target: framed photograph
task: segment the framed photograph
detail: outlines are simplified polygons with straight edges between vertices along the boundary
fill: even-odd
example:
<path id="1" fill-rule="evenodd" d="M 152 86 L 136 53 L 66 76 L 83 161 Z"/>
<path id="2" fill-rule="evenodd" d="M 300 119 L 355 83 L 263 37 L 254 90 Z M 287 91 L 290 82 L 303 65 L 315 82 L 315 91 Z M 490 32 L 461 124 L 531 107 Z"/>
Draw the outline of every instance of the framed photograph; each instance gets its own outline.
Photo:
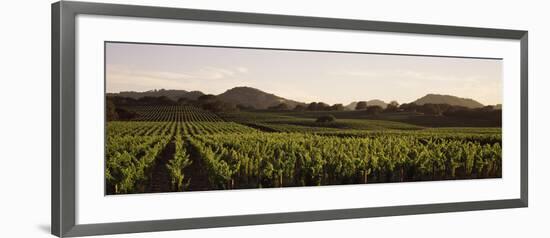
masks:
<path id="1" fill-rule="evenodd" d="M 248 13 L 62 1 L 52 4 L 52 234 L 63 237 L 312 221 L 524 207 L 528 204 L 527 175 L 527 83 L 527 31 Z"/>

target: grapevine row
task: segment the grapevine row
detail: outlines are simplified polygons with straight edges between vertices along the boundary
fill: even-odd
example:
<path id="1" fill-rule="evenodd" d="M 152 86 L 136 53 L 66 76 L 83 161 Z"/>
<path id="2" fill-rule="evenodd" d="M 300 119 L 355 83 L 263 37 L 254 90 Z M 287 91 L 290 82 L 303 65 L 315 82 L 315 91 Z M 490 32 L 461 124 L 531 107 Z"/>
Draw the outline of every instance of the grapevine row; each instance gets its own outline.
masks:
<path id="1" fill-rule="evenodd" d="M 135 112 L 140 116 L 134 120 L 141 121 L 179 121 L 190 122 L 195 121 L 214 122 L 223 121 L 220 117 L 213 113 L 208 111 L 203 110 L 193 106 L 187 105 L 178 105 L 176 106 L 146 106 L 131 108 L 130 110 Z"/>
<path id="2" fill-rule="evenodd" d="M 207 165 L 211 183 L 218 188 L 264 187 L 303 186 L 376 182 L 414 181 L 423 180 L 466 178 L 498 177 L 501 165 L 501 144 L 482 144 L 475 142 L 434 138 L 425 141 L 412 137 L 383 136 L 375 138 L 343 138 L 301 134 L 275 134 L 255 133 L 251 134 L 227 135 L 222 134 L 210 135 L 198 135 L 190 139 L 190 143 Z"/>

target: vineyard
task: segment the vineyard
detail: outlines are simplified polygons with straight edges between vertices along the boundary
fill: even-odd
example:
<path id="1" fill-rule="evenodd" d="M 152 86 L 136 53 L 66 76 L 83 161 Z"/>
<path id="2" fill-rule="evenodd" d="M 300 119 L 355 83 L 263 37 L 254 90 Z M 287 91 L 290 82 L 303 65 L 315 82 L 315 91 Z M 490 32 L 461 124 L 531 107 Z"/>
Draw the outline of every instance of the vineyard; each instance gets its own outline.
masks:
<path id="1" fill-rule="evenodd" d="M 208 122 L 212 122 L 223 121 L 216 114 L 206 111 L 195 108 L 191 106 L 143 106 L 141 107 L 135 107 L 130 110 L 134 111 L 141 116 L 136 119 L 138 121 L 181 121 L 188 122 L 195 121 Z"/>
<path id="2" fill-rule="evenodd" d="M 334 126 L 312 124 L 307 119 L 282 116 L 275 121 L 249 116 L 247 121 L 242 118 L 220 115 L 190 106 L 144 106 L 129 109 L 140 115 L 132 121 L 111 121 L 107 123 L 106 162 L 105 174 L 108 194 L 124 194 L 133 193 L 281 187 L 377 183 L 458 179 L 495 178 L 501 177 L 501 128 L 427 128 L 393 122 L 347 119 Z"/>

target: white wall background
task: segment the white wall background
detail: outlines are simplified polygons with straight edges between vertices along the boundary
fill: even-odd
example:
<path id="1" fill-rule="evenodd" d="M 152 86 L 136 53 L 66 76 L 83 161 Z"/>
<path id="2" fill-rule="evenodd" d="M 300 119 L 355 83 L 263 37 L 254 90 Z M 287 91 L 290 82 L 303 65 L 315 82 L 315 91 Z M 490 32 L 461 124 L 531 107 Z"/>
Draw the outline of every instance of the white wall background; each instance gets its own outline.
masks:
<path id="1" fill-rule="evenodd" d="M 547 237 L 550 233 L 547 228 L 550 209 L 550 182 L 546 173 L 550 163 L 545 152 L 546 134 L 550 132 L 548 122 L 550 115 L 545 107 L 550 100 L 550 73 L 547 60 L 549 52 L 550 30 L 547 23 L 550 19 L 545 1 L 477 1 L 473 0 L 447 1 L 399 1 L 395 0 L 377 1 L 312 1 L 272 0 L 268 1 L 240 0 L 221 0 L 171 1 L 133 0 L 134 3 L 149 4 L 153 3 L 191 8 L 348 18 L 391 21 L 529 30 L 530 46 L 530 163 L 530 208 L 407 216 L 256 226 L 120 235 L 114 237 L 290 237 L 295 236 L 328 237 L 347 235 L 354 236 L 423 237 L 519 237 L 527 234 L 531 237 Z M 1 69 L 0 92 L 0 192 L 0 237 L 49 237 L 50 213 L 50 1 L 38 0 L 23 0 L 4 2 L 0 21 L 2 33 L 0 48 Z"/>

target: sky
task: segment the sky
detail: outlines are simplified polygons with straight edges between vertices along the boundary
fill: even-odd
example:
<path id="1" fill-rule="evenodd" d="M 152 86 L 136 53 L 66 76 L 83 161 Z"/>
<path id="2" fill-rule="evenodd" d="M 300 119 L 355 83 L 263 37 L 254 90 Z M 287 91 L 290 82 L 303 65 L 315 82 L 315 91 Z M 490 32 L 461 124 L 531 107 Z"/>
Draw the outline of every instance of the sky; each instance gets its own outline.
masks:
<path id="1" fill-rule="evenodd" d="M 113 93 L 123 91 L 146 91 L 154 89 L 175 89 L 191 91 L 198 90 L 206 94 L 219 94 L 238 86 L 248 86 L 289 99 L 307 103 L 314 102 L 324 102 L 330 104 L 341 103 L 345 105 L 355 101 L 367 101 L 373 99 L 378 99 L 388 102 L 394 100 L 400 103 L 409 103 L 429 93 L 450 95 L 473 99 L 485 105 L 501 104 L 502 100 L 502 60 L 440 57 L 391 55 L 302 51 L 190 46 L 119 43 L 106 43 L 106 92 Z"/>

